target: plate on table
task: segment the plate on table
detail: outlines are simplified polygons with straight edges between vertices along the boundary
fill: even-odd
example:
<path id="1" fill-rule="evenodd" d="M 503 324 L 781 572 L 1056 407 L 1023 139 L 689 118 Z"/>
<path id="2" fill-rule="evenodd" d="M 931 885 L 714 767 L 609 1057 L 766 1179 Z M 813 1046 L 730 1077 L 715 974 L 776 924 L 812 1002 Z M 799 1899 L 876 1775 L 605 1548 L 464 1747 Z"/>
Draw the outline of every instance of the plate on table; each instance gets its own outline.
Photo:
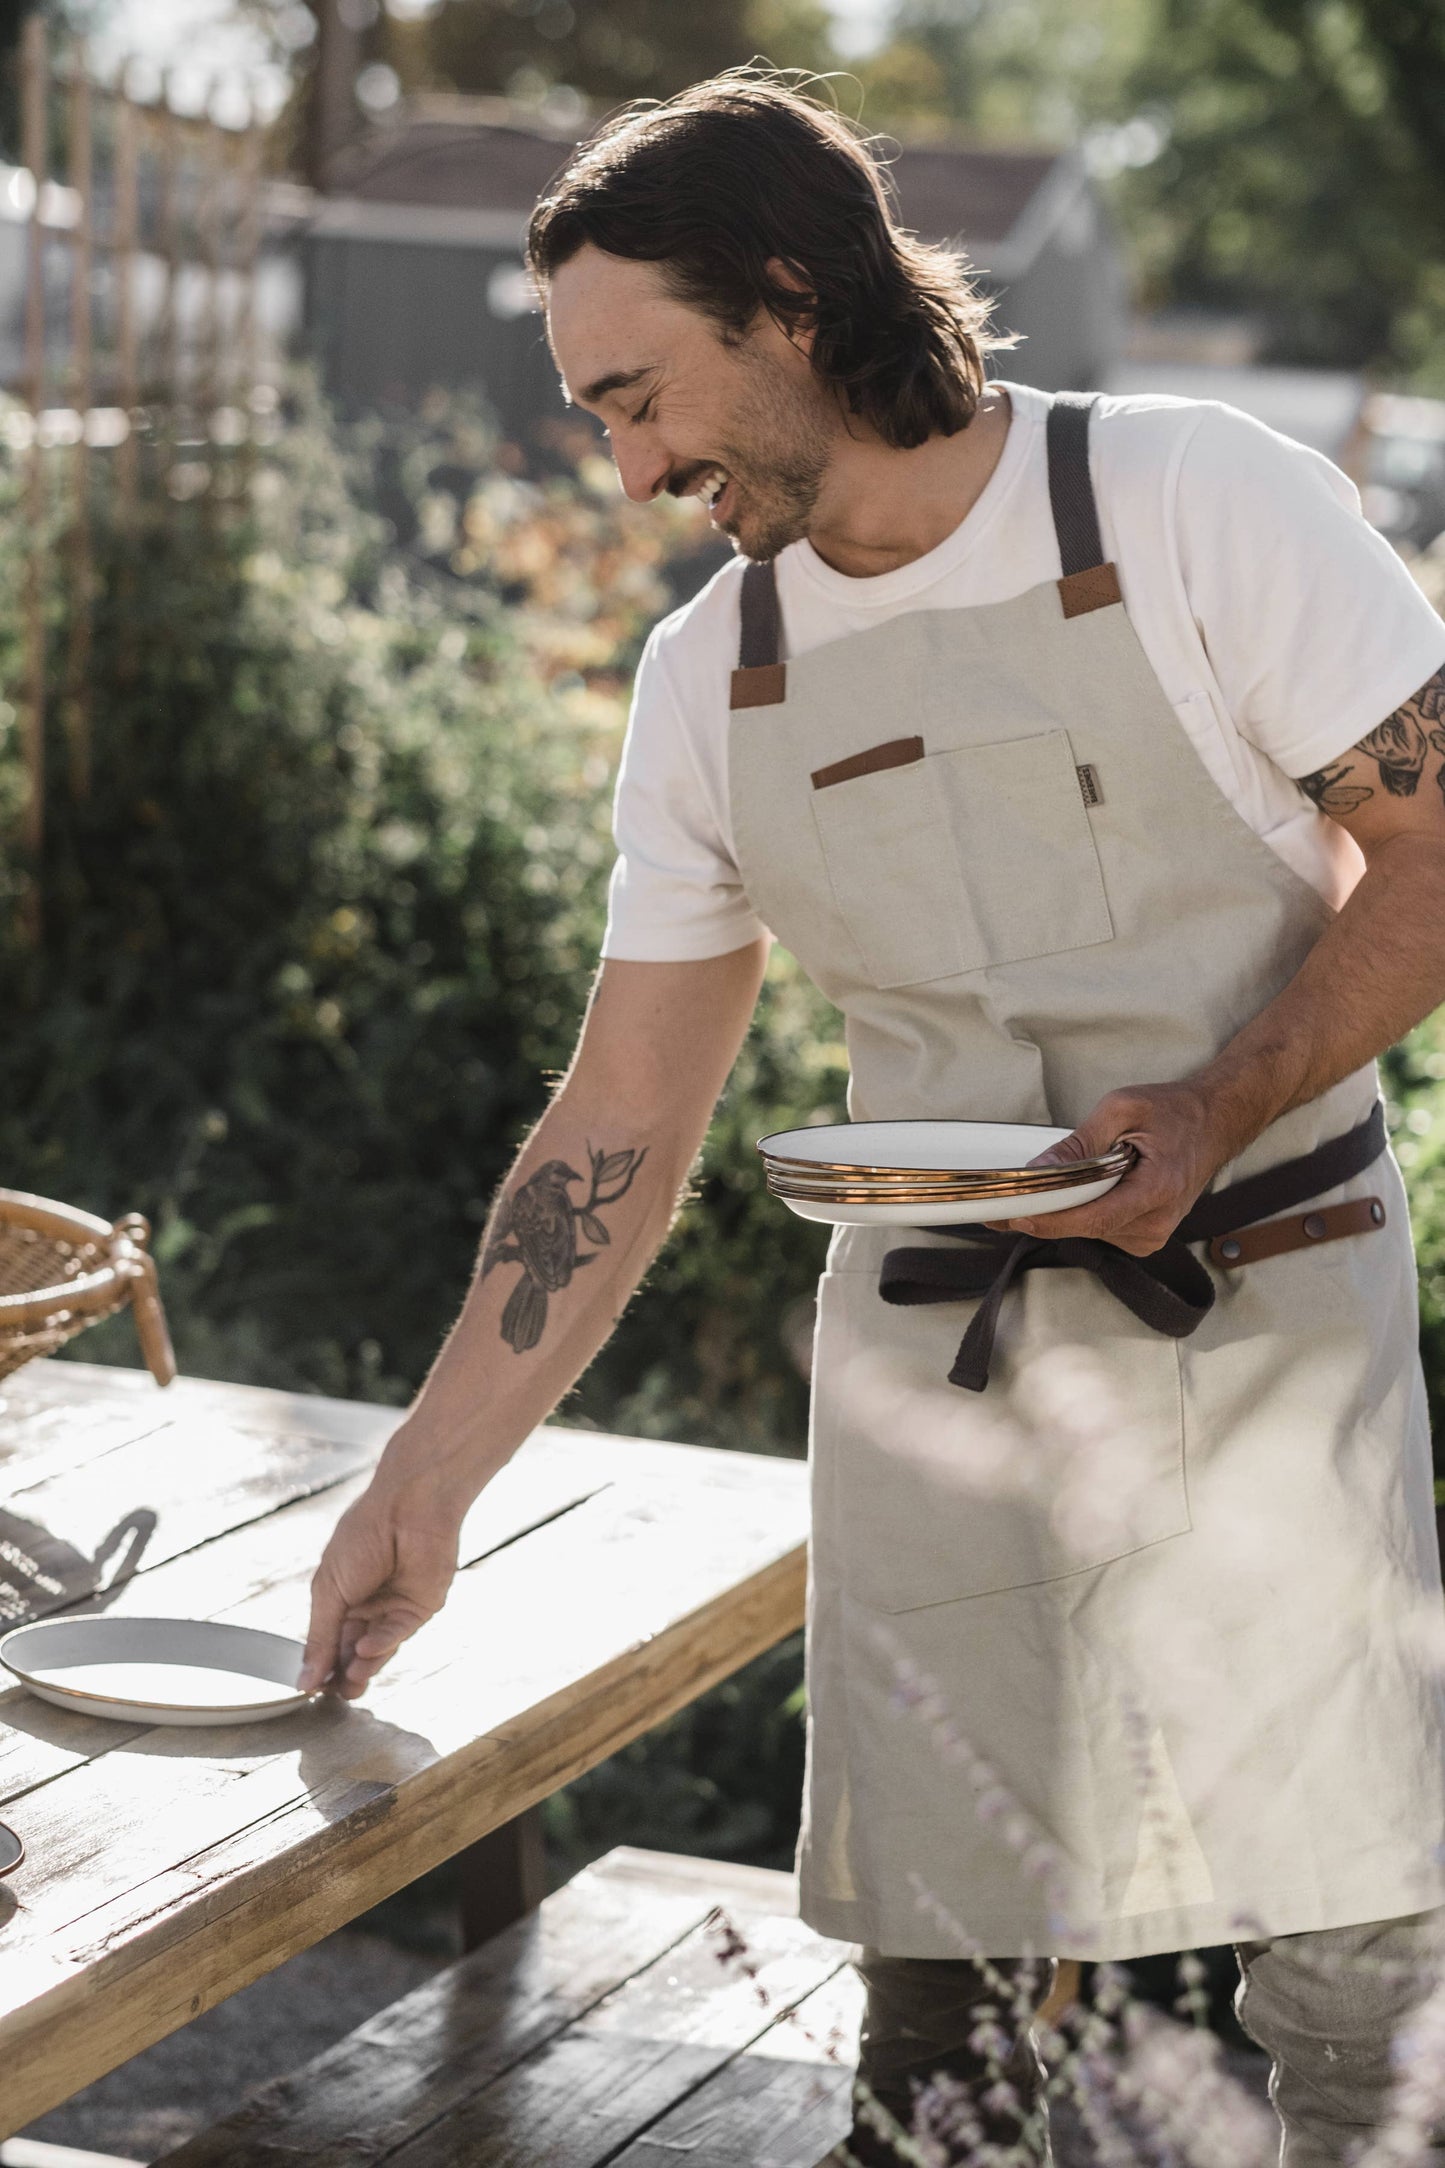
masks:
<path id="1" fill-rule="evenodd" d="M 1105 1153 L 1054 1168 L 1031 1167 L 1028 1162 L 1072 1132 L 1050 1125 L 921 1120 L 823 1125 L 775 1133 L 759 1141 L 769 1189 L 801 1217 L 834 1224 L 955 1225 L 1042 1215 L 1081 1206 L 1107 1193 L 1136 1161 L 1133 1147 L 1121 1144 Z"/>
<path id="2" fill-rule="evenodd" d="M 23 1843 L 17 1833 L 7 1825 L 0 1824 L 0 1876 L 6 1875 L 19 1865 L 25 1856 Z"/>
<path id="3" fill-rule="evenodd" d="M 0 1640 L 0 1662 L 36 1695 L 58 1706 L 121 1721 L 193 1726 L 255 1722 L 288 1713 L 315 1698 L 296 1688 L 304 1650 L 299 1640 L 226 1622 L 175 1619 L 84 1617 L 49 1620 L 18 1628 Z"/>

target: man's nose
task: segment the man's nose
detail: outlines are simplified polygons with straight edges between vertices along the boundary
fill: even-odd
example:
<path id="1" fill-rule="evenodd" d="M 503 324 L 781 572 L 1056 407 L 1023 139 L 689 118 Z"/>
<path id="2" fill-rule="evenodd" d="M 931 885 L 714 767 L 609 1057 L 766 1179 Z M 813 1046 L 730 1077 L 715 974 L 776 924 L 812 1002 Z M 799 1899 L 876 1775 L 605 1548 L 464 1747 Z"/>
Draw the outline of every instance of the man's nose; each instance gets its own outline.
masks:
<path id="1" fill-rule="evenodd" d="M 664 487 L 671 469 L 671 463 L 656 445 L 651 445 L 629 433 L 623 441 L 613 438 L 613 456 L 624 492 L 633 502 L 646 503 L 652 501 Z"/>

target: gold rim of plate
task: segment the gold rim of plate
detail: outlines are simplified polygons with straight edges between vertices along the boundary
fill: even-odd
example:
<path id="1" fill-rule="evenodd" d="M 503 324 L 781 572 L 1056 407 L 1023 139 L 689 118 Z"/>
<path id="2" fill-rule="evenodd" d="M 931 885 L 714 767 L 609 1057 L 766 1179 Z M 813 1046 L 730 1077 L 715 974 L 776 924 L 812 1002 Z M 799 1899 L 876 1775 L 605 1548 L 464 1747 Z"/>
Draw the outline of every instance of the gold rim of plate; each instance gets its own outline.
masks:
<path id="1" fill-rule="evenodd" d="M 1115 1172 L 1124 1172 L 1134 1165 L 1138 1155 L 1133 1145 L 1121 1144 L 1104 1153 L 1055 1166 L 989 1169 L 897 1168 L 857 1162 L 829 1162 L 768 1153 L 761 1144 L 757 1148 L 770 1175 L 776 1170 L 794 1178 L 838 1178 L 886 1185 L 924 1186 L 986 1180 L 1001 1187 L 1026 1186 L 1042 1176 L 1061 1181 L 1091 1181 Z"/>
<path id="2" fill-rule="evenodd" d="M 915 1183 L 894 1181 L 874 1181 L 868 1178 L 828 1175 L 815 1179 L 797 1174 L 787 1169 L 768 1169 L 765 1174 L 770 1187 L 781 1183 L 803 1190 L 829 1191 L 841 1187 L 863 1190 L 884 1199 L 901 1194 L 944 1197 L 962 1192 L 981 1195 L 1026 1195 L 1045 1190 L 1083 1186 L 1101 1179 L 1111 1179 L 1127 1171 L 1126 1167 L 1090 1168 L 1081 1173 L 1064 1175 L 1052 1170 L 1044 1178 L 1025 1181 L 995 1182 L 964 1178 L 946 1182 Z"/>
<path id="3" fill-rule="evenodd" d="M 1054 1189 L 1076 1187 L 1125 1172 L 1133 1158 L 1103 1166 L 1093 1162 L 1077 1163 L 1069 1167 L 1030 1170 L 1026 1176 L 1000 1180 L 993 1176 L 959 1174 L 947 1180 L 920 1182 L 896 1178 L 877 1181 L 864 1174 L 807 1176 L 769 1164 L 764 1168 L 769 1188 L 787 1187 L 802 1193 L 832 1194 L 843 1188 L 876 1196 L 882 1201 L 904 1196 L 925 1199 L 931 1196 L 953 1199 L 959 1196 L 1021 1196 Z"/>
<path id="4" fill-rule="evenodd" d="M 771 1178 L 767 1184 L 769 1193 L 780 1197 L 822 1202 L 876 1203 L 882 1205 L 978 1202 L 1025 1203 L 1032 1197 L 1057 1194 L 1092 1185 L 1079 1182 L 1040 1184 L 1025 1188 L 1000 1189 L 963 1186 L 948 1190 L 879 1190 L 841 1184 L 827 1185 L 805 1185 Z"/>

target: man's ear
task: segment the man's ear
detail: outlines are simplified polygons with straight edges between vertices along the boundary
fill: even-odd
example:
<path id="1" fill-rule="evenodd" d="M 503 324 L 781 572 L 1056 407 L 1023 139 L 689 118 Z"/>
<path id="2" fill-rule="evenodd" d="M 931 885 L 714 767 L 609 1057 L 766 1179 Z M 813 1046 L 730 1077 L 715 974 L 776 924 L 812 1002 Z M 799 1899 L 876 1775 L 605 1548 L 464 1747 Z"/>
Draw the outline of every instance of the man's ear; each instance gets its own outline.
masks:
<path id="1" fill-rule="evenodd" d="M 768 260 L 765 267 L 768 277 L 772 283 L 812 299 L 811 290 L 807 281 L 787 259 L 775 257 Z M 808 315 L 779 323 L 779 328 L 792 345 L 810 358 L 815 336 L 815 326 Z"/>

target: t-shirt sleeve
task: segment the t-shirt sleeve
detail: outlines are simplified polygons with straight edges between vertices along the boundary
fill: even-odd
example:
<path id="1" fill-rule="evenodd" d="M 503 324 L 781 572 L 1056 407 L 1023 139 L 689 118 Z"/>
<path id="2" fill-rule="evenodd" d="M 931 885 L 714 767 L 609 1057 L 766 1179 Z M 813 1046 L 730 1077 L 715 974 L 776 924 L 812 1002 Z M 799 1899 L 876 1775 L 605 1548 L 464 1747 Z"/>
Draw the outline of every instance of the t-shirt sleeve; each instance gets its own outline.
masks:
<path id="1" fill-rule="evenodd" d="M 1291 778 L 1309 776 L 1354 746 L 1445 664 L 1445 626 L 1387 541 L 1365 521 L 1354 484 L 1330 460 L 1228 407 L 1210 405 L 1190 438 L 1179 465 L 1176 506 L 1181 566 L 1195 621 L 1237 730 Z"/>
<path id="2" fill-rule="evenodd" d="M 766 932 L 747 900 L 732 852 L 726 824 L 726 663 L 718 667 L 717 715 L 684 717 L 663 650 L 665 623 L 650 637 L 638 670 L 614 803 L 614 833 L 619 853 L 611 880 L 608 923 L 602 952 L 605 958 L 642 961 L 694 961 L 725 954 L 751 943 Z M 706 743 L 695 745 L 689 723 L 705 732 Z"/>

